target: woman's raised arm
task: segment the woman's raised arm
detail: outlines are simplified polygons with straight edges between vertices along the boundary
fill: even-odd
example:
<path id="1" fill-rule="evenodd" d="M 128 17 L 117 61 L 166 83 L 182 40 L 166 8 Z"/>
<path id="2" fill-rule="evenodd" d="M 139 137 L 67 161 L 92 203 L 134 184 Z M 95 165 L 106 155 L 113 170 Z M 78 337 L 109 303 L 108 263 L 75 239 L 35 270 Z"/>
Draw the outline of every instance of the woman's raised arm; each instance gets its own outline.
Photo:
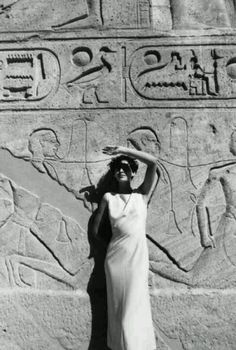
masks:
<path id="1" fill-rule="evenodd" d="M 145 196 L 147 201 L 150 197 L 152 193 L 159 178 L 160 174 L 157 165 L 157 158 L 150 154 L 145 152 L 130 148 L 121 146 L 108 146 L 103 149 L 103 153 L 111 155 L 117 155 L 119 154 L 128 156 L 132 158 L 134 158 L 146 164 L 147 168 L 143 183 L 141 185 L 139 188 L 140 192 Z"/>

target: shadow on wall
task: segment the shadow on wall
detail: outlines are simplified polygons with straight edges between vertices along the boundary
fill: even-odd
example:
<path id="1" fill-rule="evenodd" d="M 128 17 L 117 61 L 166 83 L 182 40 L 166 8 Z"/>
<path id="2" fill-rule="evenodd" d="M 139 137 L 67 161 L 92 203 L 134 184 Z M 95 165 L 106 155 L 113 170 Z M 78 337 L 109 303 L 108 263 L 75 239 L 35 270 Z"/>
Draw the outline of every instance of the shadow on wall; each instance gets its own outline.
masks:
<path id="1" fill-rule="evenodd" d="M 88 225 L 88 239 L 90 246 L 90 255 L 89 257 L 94 259 L 94 268 L 90 277 L 87 289 L 90 298 L 92 315 L 92 327 L 90 343 L 88 350 L 95 350 L 99 349 L 110 350 L 107 347 L 107 304 L 106 283 L 104 265 L 106 255 L 107 247 L 111 237 L 111 228 L 107 210 L 100 225 L 98 234 L 102 239 L 102 243 L 91 236 L 91 231 L 96 213 L 96 210 L 90 218 Z M 100 180 L 96 188 L 93 186 L 81 190 L 81 192 L 87 191 L 87 200 L 92 204 L 96 203 L 99 204 L 104 194 L 110 191 L 115 191 L 115 184 L 110 172 L 109 170 Z"/>

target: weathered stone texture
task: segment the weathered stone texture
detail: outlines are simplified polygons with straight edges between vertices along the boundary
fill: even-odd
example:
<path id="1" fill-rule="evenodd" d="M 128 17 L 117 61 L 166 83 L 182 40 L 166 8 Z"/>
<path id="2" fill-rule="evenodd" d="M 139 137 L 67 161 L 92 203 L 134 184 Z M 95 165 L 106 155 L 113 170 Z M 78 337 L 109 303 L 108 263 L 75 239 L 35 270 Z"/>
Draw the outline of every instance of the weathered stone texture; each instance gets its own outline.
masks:
<path id="1" fill-rule="evenodd" d="M 95 210 L 104 191 L 111 188 L 107 164 L 111 158 L 102 153 L 102 148 L 108 145 L 123 145 L 150 152 L 158 158 L 159 181 L 148 208 L 147 234 L 150 256 L 150 270 L 149 281 L 158 350 L 235 350 L 236 224 L 236 168 L 235 164 L 236 148 L 236 79 L 235 0 L 78 0 L 37 1 L 22 0 L 10 1 L 4 0 L 0 5 L 0 284 L 0 350 L 106 350 L 106 290 L 104 268 L 105 248 L 92 240 L 90 232 Z M 111 233 L 108 220 L 104 220 L 100 233 L 108 241 Z M 134 187 L 141 183 L 145 168 L 141 165 Z"/>
<path id="2" fill-rule="evenodd" d="M 153 307 L 156 311 L 154 321 L 157 327 L 170 339 L 175 340 L 175 344 L 167 341 L 173 349 L 234 349 L 235 335 L 234 329 L 235 325 L 234 321 L 235 319 L 235 294 L 233 290 L 223 292 L 213 291 L 209 292 L 201 290 L 182 292 L 179 293 L 175 292 L 169 294 L 160 292 L 153 300 Z"/>
<path id="3" fill-rule="evenodd" d="M 24 293 L 17 291 L 13 292 L 9 291 L 1 294 L 1 349 L 53 349 L 57 350 L 62 349 L 87 349 L 89 344 L 90 330 L 89 325 L 91 316 L 89 304 L 87 296 L 83 294 L 52 294 L 42 293 L 44 294 L 26 292 Z"/>
<path id="4" fill-rule="evenodd" d="M 1 349 L 72 349 L 79 350 L 103 348 L 98 334 L 94 334 L 91 343 L 91 334 L 90 323 L 91 317 L 90 302 L 87 296 L 81 293 L 72 294 L 46 293 L 9 291 L 1 292 L 1 314 L 0 319 Z M 154 323 L 156 328 L 157 344 L 157 349 L 165 350 L 170 349 L 180 350 L 184 349 L 191 350 L 214 349 L 219 350 L 223 348 L 227 350 L 234 349 L 235 339 L 235 291 L 210 291 L 196 290 L 184 292 L 164 291 L 152 294 L 152 303 L 154 314 Z M 97 347 L 93 343 L 95 338 Z M 101 318 L 100 323 L 104 323 Z"/>

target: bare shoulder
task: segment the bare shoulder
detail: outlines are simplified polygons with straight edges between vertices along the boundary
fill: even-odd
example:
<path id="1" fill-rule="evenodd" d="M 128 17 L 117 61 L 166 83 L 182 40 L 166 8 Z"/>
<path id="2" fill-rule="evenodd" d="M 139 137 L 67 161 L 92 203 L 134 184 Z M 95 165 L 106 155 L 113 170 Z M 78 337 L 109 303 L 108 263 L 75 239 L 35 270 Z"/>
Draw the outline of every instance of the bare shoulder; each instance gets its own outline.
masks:
<path id="1" fill-rule="evenodd" d="M 110 192 L 106 192 L 103 196 L 102 201 L 106 202 L 107 203 L 108 203 L 111 193 Z"/>

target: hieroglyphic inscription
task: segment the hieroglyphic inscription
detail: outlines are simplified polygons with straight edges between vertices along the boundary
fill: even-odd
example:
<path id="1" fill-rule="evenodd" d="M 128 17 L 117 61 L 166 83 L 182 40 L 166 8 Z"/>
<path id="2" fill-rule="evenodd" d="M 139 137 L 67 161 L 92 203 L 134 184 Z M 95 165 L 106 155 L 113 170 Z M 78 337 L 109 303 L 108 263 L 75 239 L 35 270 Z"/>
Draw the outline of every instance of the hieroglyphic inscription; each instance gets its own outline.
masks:
<path id="1" fill-rule="evenodd" d="M 143 98 L 150 100 L 157 100 L 170 99 L 178 100 L 185 99 L 222 99 L 235 98 L 236 94 L 234 90 L 235 82 L 235 68 L 234 57 L 236 53 L 234 49 L 218 47 L 219 48 L 208 46 L 203 49 L 199 47 L 167 47 L 169 48 L 149 46 L 138 49 L 132 56 L 130 68 L 130 77 L 131 83 L 135 91 Z"/>
<path id="2" fill-rule="evenodd" d="M 233 43 L 226 46 L 220 43 L 213 45 L 199 43 L 196 38 L 194 44 L 174 44 L 173 39 L 169 38 L 167 44 L 162 43 L 157 47 L 157 40 L 151 39 L 148 44 L 142 40 L 124 38 L 118 39 L 91 38 L 86 40 L 76 39 L 66 42 L 62 40 L 53 41 L 52 50 L 46 41 L 43 49 L 34 48 L 30 50 L 22 49 L 6 50 L 4 46 L 0 46 L 0 104 L 4 103 L 5 108 L 18 108 L 20 103 L 21 108 L 26 109 L 30 107 L 27 101 L 31 101 L 30 108 L 40 109 L 44 98 L 51 92 L 51 98 L 46 101 L 46 109 L 63 108 L 87 109 L 92 108 L 119 108 L 142 107 L 145 100 L 145 106 L 154 107 L 165 106 L 176 107 L 176 103 L 181 107 L 185 107 L 187 102 L 189 107 L 203 105 L 215 106 L 220 104 L 234 107 L 236 103 L 236 48 Z"/>
<path id="3" fill-rule="evenodd" d="M 66 87 L 70 90 L 71 89 L 78 88 L 82 93 L 82 102 L 84 105 L 97 103 L 100 104 L 105 104 L 109 103 L 104 93 L 104 84 L 109 79 L 108 75 L 112 72 L 113 67 L 109 59 L 109 54 L 114 54 L 116 51 L 111 50 L 108 46 L 102 46 L 98 52 L 93 53 L 93 50 L 88 47 L 79 47 L 74 49 L 72 53 L 73 56 L 72 61 L 74 65 L 78 67 L 79 74 L 71 80 L 66 83 Z"/>
<path id="4" fill-rule="evenodd" d="M 0 53 L 0 101 L 36 101 L 44 98 L 54 89 L 58 86 L 59 80 L 59 66 L 56 57 L 51 52 L 44 50 L 1 50 Z"/>

